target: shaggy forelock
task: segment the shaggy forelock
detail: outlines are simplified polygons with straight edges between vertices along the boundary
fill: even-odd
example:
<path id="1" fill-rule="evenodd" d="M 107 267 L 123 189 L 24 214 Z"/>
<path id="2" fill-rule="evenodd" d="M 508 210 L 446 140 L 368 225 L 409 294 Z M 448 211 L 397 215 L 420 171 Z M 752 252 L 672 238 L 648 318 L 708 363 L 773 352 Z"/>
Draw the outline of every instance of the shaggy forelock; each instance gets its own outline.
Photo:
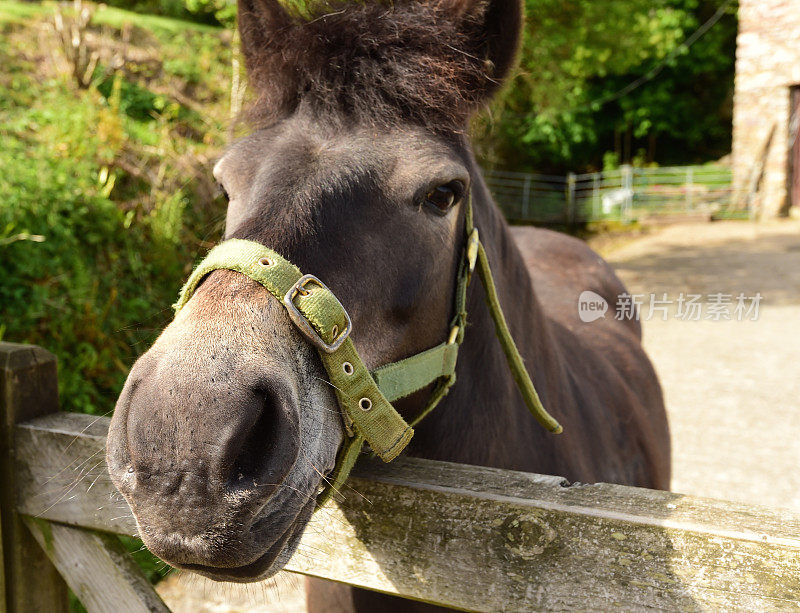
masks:
<path id="1" fill-rule="evenodd" d="M 258 95 L 250 116 L 254 123 L 264 126 L 290 114 L 302 105 L 314 113 L 327 115 L 333 120 L 388 124 L 400 121 L 412 121 L 437 130 L 458 131 L 464 128 L 470 114 L 482 102 L 482 95 L 492 83 L 493 63 L 480 55 L 476 42 L 481 40 L 481 25 L 486 6 L 485 0 L 477 0 L 458 16 L 453 2 L 408 0 L 396 0 L 391 6 L 368 0 L 362 3 L 344 2 L 326 2 L 323 10 L 302 17 L 294 15 L 268 35 L 242 30 L 242 39 L 260 41 L 256 49 L 244 47 L 251 84 Z M 259 19 L 251 14 L 252 18 L 241 20 L 241 28 L 259 28 Z"/>

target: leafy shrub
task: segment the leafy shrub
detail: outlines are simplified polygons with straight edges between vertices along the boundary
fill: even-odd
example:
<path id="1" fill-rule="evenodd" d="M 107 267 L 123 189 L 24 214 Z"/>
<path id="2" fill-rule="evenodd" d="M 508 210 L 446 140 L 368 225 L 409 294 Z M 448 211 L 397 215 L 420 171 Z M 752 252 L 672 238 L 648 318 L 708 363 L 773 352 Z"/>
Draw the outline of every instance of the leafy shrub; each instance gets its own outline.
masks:
<path id="1" fill-rule="evenodd" d="M 130 328 L 131 323 L 149 320 L 153 315 L 155 305 L 168 305 L 182 274 L 173 244 L 148 224 L 128 224 L 125 213 L 103 193 L 98 166 L 110 153 L 102 150 L 101 130 L 87 134 L 87 126 L 104 122 L 104 117 L 90 106 L 80 104 L 51 106 L 46 111 L 26 113 L 25 119 L 15 124 L 16 130 L 5 136 L 0 147 L 0 165 L 6 170 L 0 177 L 0 240 L 22 233 L 44 236 L 44 241 L 17 240 L 0 246 L 0 302 L 3 312 L 4 338 L 44 345 L 59 356 L 61 368 L 60 380 L 62 401 L 67 409 L 104 413 L 110 408 L 108 400 L 115 396 L 142 335 Z M 23 134 L 37 128 L 38 142 L 31 143 Z"/>
<path id="2" fill-rule="evenodd" d="M 186 168 L 172 167 L 168 153 L 190 155 L 199 145 L 177 134 L 183 121 L 204 126 L 194 112 L 138 83 L 119 77 L 104 79 L 97 88 L 78 90 L 65 80 L 48 75 L 26 53 L 4 34 L 0 39 L 0 63 L 9 68 L 0 80 L 0 169 L 0 340 L 40 344 L 59 357 L 59 384 L 63 409 L 103 414 L 109 412 L 132 363 L 171 316 L 171 304 L 203 237 L 215 234 L 208 221 L 220 216 L 219 202 L 198 202 L 197 194 L 178 187 L 187 183 Z M 220 146 L 221 134 L 209 134 L 211 146 Z M 184 215 L 189 204 L 197 206 L 193 216 Z"/>
<path id="3" fill-rule="evenodd" d="M 215 7 L 200 4 L 187 6 L 188 3 L 183 0 L 107 0 L 108 5 L 139 13 L 161 15 L 167 17 L 192 21 L 205 24 L 219 24 L 215 16 Z"/>

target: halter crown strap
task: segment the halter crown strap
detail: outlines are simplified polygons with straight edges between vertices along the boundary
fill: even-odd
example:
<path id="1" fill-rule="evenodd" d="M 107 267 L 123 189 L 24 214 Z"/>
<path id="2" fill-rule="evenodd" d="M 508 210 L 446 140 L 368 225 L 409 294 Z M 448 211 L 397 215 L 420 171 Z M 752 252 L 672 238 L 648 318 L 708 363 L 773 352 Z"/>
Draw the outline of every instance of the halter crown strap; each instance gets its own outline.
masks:
<path id="1" fill-rule="evenodd" d="M 347 436 L 338 454 L 335 467 L 317 501 L 321 507 L 346 480 L 365 442 L 387 463 L 399 455 L 412 439 L 414 426 L 436 407 L 454 384 L 458 349 L 464 338 L 467 316 L 466 308 L 467 290 L 476 266 L 485 289 L 485 298 L 510 369 L 528 408 L 541 425 L 553 433 L 560 433 L 563 429 L 544 409 L 509 330 L 499 300 L 486 253 L 473 222 L 471 198 L 465 209 L 466 240 L 456 279 L 454 315 L 447 341 L 435 347 L 369 372 L 358 354 L 350 337 L 352 323 L 343 305 L 323 282 L 313 275 L 303 275 L 299 269 L 272 249 L 253 241 L 230 239 L 213 248 L 195 269 L 182 289 L 175 307 L 176 314 L 187 303 L 203 279 L 214 270 L 223 269 L 236 271 L 258 282 L 283 304 L 290 318 L 308 342 L 316 348 L 333 387 L 341 410 Z M 409 426 L 390 403 L 425 388 L 436 383 L 425 407 Z"/>

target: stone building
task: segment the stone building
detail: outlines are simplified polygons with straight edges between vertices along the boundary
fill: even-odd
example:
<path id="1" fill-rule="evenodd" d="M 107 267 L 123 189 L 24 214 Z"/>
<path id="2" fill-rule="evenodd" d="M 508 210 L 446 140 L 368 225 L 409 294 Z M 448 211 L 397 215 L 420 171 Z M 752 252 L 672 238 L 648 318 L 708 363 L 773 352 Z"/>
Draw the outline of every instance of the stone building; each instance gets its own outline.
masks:
<path id="1" fill-rule="evenodd" d="M 800 0 L 740 0 L 734 108 L 733 150 L 734 185 L 739 191 L 742 204 L 749 203 L 757 215 L 769 217 L 788 213 L 791 206 L 794 214 L 800 211 Z"/>

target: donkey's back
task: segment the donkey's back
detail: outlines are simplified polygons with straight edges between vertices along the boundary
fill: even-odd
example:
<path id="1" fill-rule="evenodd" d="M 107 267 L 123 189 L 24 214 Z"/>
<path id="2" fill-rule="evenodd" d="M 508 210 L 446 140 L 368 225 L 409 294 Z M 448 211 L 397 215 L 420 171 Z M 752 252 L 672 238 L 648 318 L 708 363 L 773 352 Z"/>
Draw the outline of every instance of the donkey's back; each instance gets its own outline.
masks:
<path id="1" fill-rule="evenodd" d="M 670 477 L 670 448 L 668 427 L 661 389 L 655 372 L 641 345 L 642 334 L 637 315 L 619 311 L 625 316 L 617 317 L 617 304 L 628 292 L 608 263 L 582 241 L 561 233 L 533 227 L 513 227 L 511 231 L 527 265 L 537 298 L 547 318 L 574 388 L 573 394 L 585 412 L 617 419 L 630 435 L 621 444 L 631 447 L 631 454 L 617 453 L 625 462 L 611 464 L 593 480 L 626 484 L 668 490 Z M 602 297 L 609 306 L 605 316 L 592 321 L 581 321 L 578 308 L 579 296 L 588 290 Z"/>
<path id="2" fill-rule="evenodd" d="M 574 330 L 578 334 L 586 334 L 587 328 L 579 318 L 578 298 L 583 291 L 591 291 L 604 298 L 610 309 L 604 317 L 597 320 L 587 330 L 603 326 L 626 330 L 641 341 L 641 327 L 636 317 L 616 319 L 614 315 L 615 306 L 620 296 L 626 293 L 626 289 L 609 264 L 583 241 L 565 234 L 535 227 L 511 227 L 511 233 L 522 254 L 532 279 L 537 297 L 550 317 Z"/>

